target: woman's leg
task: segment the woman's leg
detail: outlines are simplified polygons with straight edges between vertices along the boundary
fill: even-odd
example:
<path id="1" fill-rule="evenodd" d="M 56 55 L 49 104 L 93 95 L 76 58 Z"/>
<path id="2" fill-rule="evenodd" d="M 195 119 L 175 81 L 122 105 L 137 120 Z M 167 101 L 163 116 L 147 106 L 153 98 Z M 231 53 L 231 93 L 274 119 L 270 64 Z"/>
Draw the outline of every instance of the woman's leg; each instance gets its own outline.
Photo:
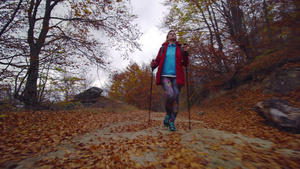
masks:
<path id="1" fill-rule="evenodd" d="M 162 86 L 165 92 L 166 96 L 165 109 L 166 107 L 166 116 L 164 122 L 164 126 L 168 127 L 169 126 L 169 122 L 173 122 L 174 124 L 177 115 L 178 113 L 179 101 L 179 97 L 181 86 L 177 84 L 176 79 L 177 78 L 172 78 L 162 77 Z"/>
<path id="2" fill-rule="evenodd" d="M 166 112 L 166 116 L 164 122 L 164 126 L 167 127 L 169 126 L 169 122 L 170 118 L 173 113 L 173 108 L 174 96 L 174 92 L 172 86 L 172 84 L 170 78 L 164 77 L 162 77 L 162 86 L 164 90 L 166 98 L 165 104 Z"/>
<path id="3" fill-rule="evenodd" d="M 177 78 L 173 78 L 172 80 L 171 78 L 172 87 L 174 95 L 173 106 L 173 112 L 171 116 L 170 122 L 173 121 L 171 122 L 175 122 L 175 120 L 177 116 L 179 108 L 179 98 L 181 87 L 181 85 L 178 85 L 176 79 Z"/>

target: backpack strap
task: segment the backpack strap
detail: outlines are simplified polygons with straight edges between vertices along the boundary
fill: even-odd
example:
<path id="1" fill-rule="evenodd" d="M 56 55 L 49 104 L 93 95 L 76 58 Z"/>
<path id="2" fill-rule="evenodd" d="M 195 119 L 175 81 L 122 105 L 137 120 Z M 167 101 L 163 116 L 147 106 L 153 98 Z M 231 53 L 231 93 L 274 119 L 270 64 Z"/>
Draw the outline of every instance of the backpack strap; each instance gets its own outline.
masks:
<path id="1" fill-rule="evenodd" d="M 184 62 L 183 58 L 184 56 L 184 52 L 182 46 L 180 45 L 181 54 L 182 58 L 181 57 L 181 62 Z"/>
<path id="2" fill-rule="evenodd" d="M 165 46 L 162 45 L 161 49 L 160 56 L 162 56 Z M 184 53 L 183 54 L 183 49 L 181 45 L 179 46 L 181 51 L 182 57 Z"/>
<path id="3" fill-rule="evenodd" d="M 160 54 L 160 58 L 162 56 L 165 46 L 162 45 Z"/>
<path id="4" fill-rule="evenodd" d="M 183 49 L 181 45 L 180 46 L 181 54 L 183 57 L 184 52 L 183 54 Z"/>

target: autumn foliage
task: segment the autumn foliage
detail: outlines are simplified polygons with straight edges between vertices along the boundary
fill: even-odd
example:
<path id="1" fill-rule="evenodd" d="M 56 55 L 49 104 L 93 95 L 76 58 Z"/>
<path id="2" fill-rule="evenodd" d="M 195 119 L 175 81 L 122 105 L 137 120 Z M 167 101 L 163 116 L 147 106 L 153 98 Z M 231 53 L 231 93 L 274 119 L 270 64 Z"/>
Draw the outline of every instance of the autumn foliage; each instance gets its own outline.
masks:
<path id="1" fill-rule="evenodd" d="M 249 82 L 254 79 L 256 80 L 278 67 L 280 67 L 287 63 L 292 63 L 299 62 L 299 21 L 295 18 L 299 18 L 299 1 L 282 0 L 278 1 L 271 0 L 251 1 L 245 0 L 239 1 L 233 0 L 223 1 L 219 0 L 213 1 L 209 0 L 199 1 L 193 0 L 189 1 L 183 0 L 168 0 L 164 3 L 170 10 L 164 19 L 164 28 L 178 30 L 179 40 L 188 43 L 191 48 L 190 53 L 189 80 L 190 78 L 191 93 L 200 99 L 205 98 L 209 91 L 224 88 L 234 77 L 238 84 L 243 84 Z"/>
<path id="2" fill-rule="evenodd" d="M 117 99 L 125 102 L 131 104 L 135 105 L 140 108 L 149 108 L 150 94 L 150 90 L 152 71 L 149 65 L 144 65 L 140 66 L 136 63 L 132 63 L 127 66 L 125 70 L 114 73 L 112 77 L 112 84 L 110 88 L 109 95 L 110 98 Z M 155 85 L 155 73 L 153 73 L 152 96 L 152 108 L 155 110 L 159 110 L 161 103 L 161 99 L 163 99 L 162 91 L 162 87 Z"/>

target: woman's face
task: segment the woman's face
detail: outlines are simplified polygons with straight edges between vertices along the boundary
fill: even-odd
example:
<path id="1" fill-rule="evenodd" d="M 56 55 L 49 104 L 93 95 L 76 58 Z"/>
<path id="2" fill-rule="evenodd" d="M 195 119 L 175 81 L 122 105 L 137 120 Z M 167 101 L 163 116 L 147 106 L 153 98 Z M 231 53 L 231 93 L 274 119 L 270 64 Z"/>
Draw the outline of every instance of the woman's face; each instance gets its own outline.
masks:
<path id="1" fill-rule="evenodd" d="M 170 31 L 172 32 L 169 32 L 168 37 L 168 41 L 176 41 L 177 40 L 176 33 L 174 31 Z"/>

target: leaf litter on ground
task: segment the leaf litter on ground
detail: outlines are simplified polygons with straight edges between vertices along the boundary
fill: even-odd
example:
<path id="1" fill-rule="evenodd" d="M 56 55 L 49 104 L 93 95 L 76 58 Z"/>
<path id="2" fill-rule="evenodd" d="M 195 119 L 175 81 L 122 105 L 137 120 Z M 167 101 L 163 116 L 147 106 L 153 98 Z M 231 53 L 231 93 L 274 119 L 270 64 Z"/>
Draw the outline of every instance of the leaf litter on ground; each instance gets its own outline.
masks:
<path id="1" fill-rule="evenodd" d="M 10 112 L 0 119 L 1 132 L 0 141 L 0 168 L 7 168 L 277 168 L 300 168 L 299 135 L 283 132 L 265 125 L 260 117 L 250 110 L 237 111 L 236 102 L 248 106 L 258 100 L 248 93 L 249 98 L 229 102 L 223 101 L 233 95 L 224 95 L 222 99 L 216 99 L 209 103 L 217 106 L 204 106 L 192 109 L 192 130 L 188 126 L 188 112 L 179 113 L 176 124 L 177 131 L 173 132 L 162 126 L 162 121 L 165 113 L 151 113 L 151 126 L 148 125 L 148 111 L 136 109 L 125 112 L 110 112 L 95 108 L 72 111 L 49 112 L 45 111 L 31 112 Z M 201 110 L 206 113 L 202 116 L 197 116 L 197 111 Z"/>

